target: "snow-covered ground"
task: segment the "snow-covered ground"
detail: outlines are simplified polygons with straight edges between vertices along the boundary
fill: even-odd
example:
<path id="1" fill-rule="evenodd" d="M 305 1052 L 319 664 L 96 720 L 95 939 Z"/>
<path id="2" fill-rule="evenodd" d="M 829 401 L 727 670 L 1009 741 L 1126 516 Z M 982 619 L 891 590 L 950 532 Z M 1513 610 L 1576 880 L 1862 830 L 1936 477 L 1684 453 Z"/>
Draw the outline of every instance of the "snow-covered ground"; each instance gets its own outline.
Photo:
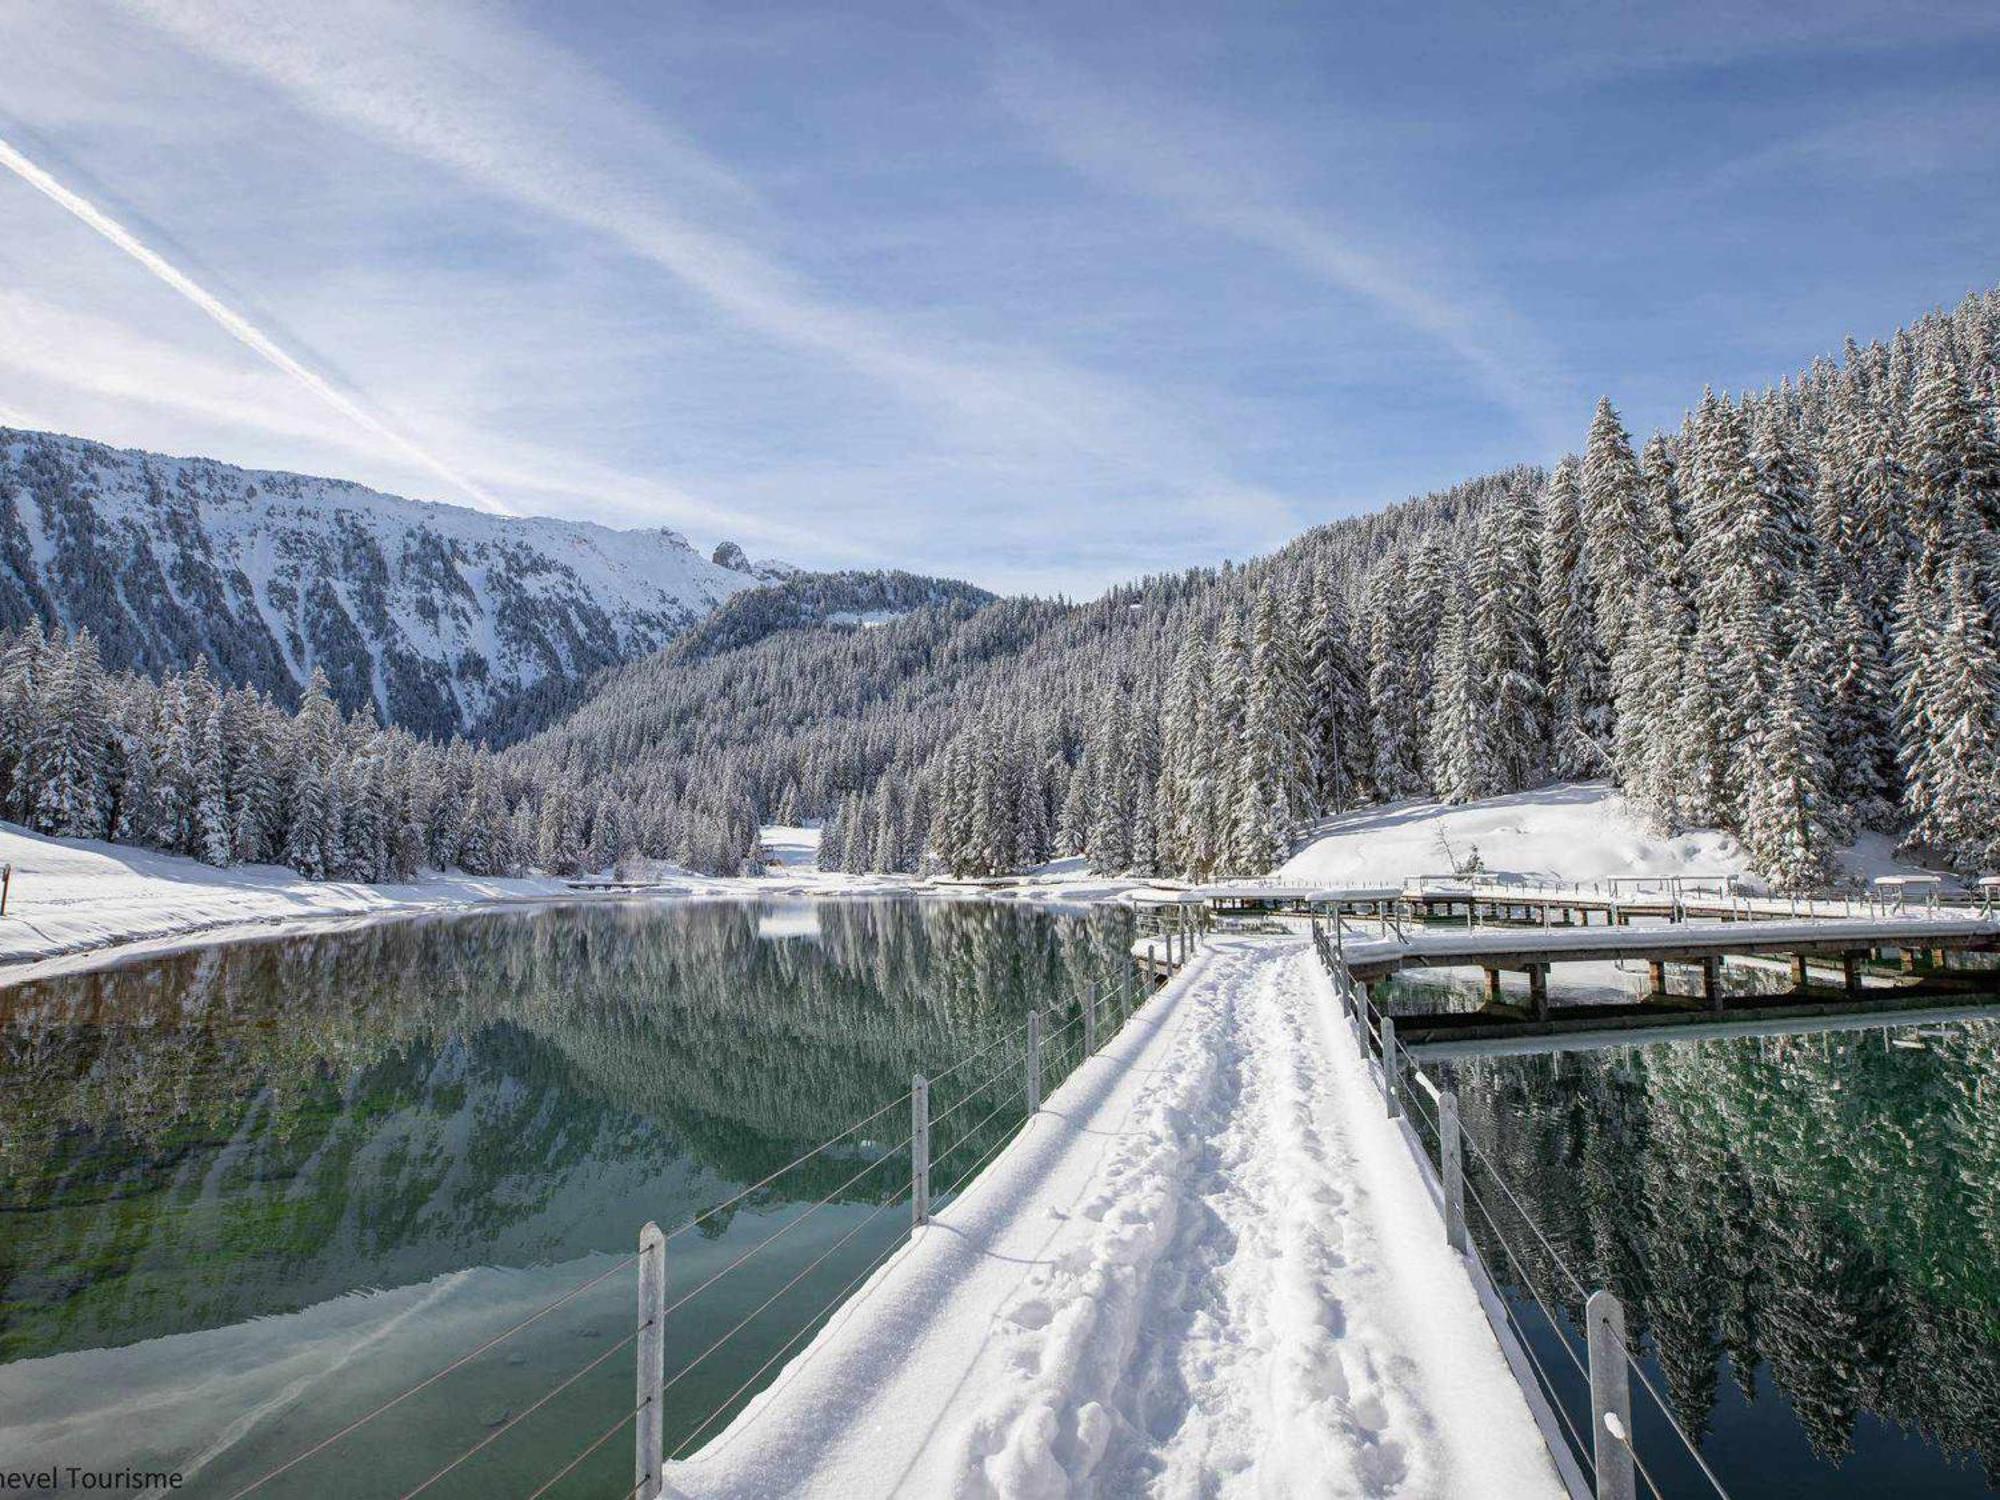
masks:
<path id="1" fill-rule="evenodd" d="M 1387 1120 L 1306 942 L 1223 938 L 1150 1001 L 1100 1054 L 1072 1075 L 997 1162 L 863 1287 L 727 1430 L 688 1461 L 668 1465 L 669 1493 L 685 1497 L 863 1496 L 1393 1495 L 1529 1497 L 1562 1493 L 1542 1440 L 1397 1129 Z"/>
<path id="2" fill-rule="evenodd" d="M 15 867 L 6 912 L 0 919 L 0 979 L 27 977 L 112 949 L 135 952 L 179 940 L 330 920 L 462 908 L 513 901 L 580 898 L 564 881 L 544 878 L 492 879 L 459 875 L 390 885 L 309 881 L 280 866 L 244 866 L 220 870 L 185 858 L 96 841 L 46 838 L 0 822 L 0 863 Z"/>
<path id="3" fill-rule="evenodd" d="M 1733 835 L 1717 829 L 1691 829 L 1670 838 L 1650 833 L 1629 810 L 1623 797 L 1604 782 L 1568 783 L 1456 805 L 1418 800 L 1364 808 L 1323 821 L 1306 844 L 1279 868 L 1278 874 L 1342 884 L 1396 883 L 1409 877 L 1450 873 L 1476 854 L 1488 878 L 1519 877 L 1534 883 L 1594 882 L 1608 878 L 1679 875 L 1751 875 L 1747 853 Z M 1918 866 L 1896 860 L 1888 836 L 1867 833 L 1840 857 L 1845 873 L 1860 880 L 1891 873 L 1922 873 Z"/>
<path id="4" fill-rule="evenodd" d="M 542 877 L 506 878 L 434 874 L 414 882 L 382 885 L 307 880 L 287 868 L 265 865 L 220 869 L 189 859 L 101 841 L 48 838 L 0 821 L 0 862 L 15 868 L 6 913 L 0 917 L 0 982 L 92 966 L 196 942 L 215 942 L 324 924 L 525 902 L 694 897 L 756 899 L 909 894 L 973 895 L 1071 908 L 1145 889 L 1143 881 L 1089 876 L 1080 870 L 1029 876 L 999 886 L 823 872 L 817 868 L 818 829 L 768 827 L 762 836 L 778 867 L 758 878 L 703 877 L 665 864 L 648 867 L 641 889 L 582 890 L 565 879 Z"/>

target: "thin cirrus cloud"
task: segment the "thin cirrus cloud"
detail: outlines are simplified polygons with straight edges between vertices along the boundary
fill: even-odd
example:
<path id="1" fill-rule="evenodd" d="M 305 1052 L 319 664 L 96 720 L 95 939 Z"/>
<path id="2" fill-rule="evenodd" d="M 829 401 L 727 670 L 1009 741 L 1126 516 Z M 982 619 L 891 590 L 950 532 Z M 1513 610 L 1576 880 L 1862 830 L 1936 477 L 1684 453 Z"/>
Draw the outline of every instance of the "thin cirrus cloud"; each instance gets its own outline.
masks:
<path id="1" fill-rule="evenodd" d="M 0 137 L 0 165 L 47 199 L 51 200 L 191 304 L 231 336 L 335 410 L 384 441 L 486 509 L 507 514 L 510 510 L 486 489 L 283 348 L 276 339 L 197 282 L 91 201 L 73 190 L 6 140 Z"/>
<path id="2" fill-rule="evenodd" d="M 1163 111 L 1150 111 L 1098 85 L 1078 68 L 1017 37 L 997 35 L 991 85 L 996 99 L 1054 158 L 1111 190 L 1157 201 L 1197 225 L 1287 260 L 1307 275 L 1363 299 L 1397 322 L 1433 340 L 1468 371 L 1474 382 L 1544 447 L 1558 445 L 1565 431 L 1557 420 L 1561 392 L 1545 371 L 1551 362 L 1523 321 L 1506 307 L 1446 294 L 1408 271 L 1412 256 L 1387 252 L 1289 201 L 1280 187 L 1265 180 L 1246 152 L 1230 150 L 1220 121 L 1198 129 L 1186 101 L 1176 104 L 1171 124 Z"/>
<path id="3" fill-rule="evenodd" d="M 171 0 L 122 0 L 124 7 L 206 57 L 277 89 L 296 105 L 450 172 L 483 190 L 597 235 L 666 271 L 739 325 L 878 382 L 913 407 L 942 413 L 956 439 L 986 442 L 998 431 L 1020 448 L 1081 456 L 1118 466 L 1194 497 L 1225 491 L 1266 515 L 1282 515 L 1286 504 L 1229 475 L 1216 455 L 1142 393 L 1027 351 L 911 337 L 891 320 L 822 295 L 781 261 L 757 249 L 750 234 L 713 226 L 758 219 L 757 196 L 731 174 L 559 51 L 489 12 L 472 17 L 451 6 L 284 8 Z M 600 143 L 590 156 L 558 146 L 539 120 L 564 119 L 566 139 Z M 663 173 L 675 207 L 691 199 L 693 213 L 671 211 L 657 178 Z"/>

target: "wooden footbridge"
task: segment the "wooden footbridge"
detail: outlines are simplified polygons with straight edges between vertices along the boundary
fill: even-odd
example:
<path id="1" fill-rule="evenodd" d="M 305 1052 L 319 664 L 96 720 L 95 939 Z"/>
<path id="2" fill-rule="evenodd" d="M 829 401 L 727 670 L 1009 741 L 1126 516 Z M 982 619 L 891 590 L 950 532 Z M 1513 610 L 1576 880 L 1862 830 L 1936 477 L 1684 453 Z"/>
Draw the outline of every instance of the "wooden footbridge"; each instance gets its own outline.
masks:
<path id="1" fill-rule="evenodd" d="M 1726 878 L 1675 877 L 1556 888 L 1428 876 L 1399 886 L 1342 886 L 1286 881 L 1235 882 L 1190 890 L 1180 900 L 1200 914 L 1165 921 L 1252 917 L 1309 917 L 1328 937 L 1358 983 L 1370 991 L 1399 972 L 1427 969 L 1478 969 L 1485 973 L 1485 1004 L 1474 1010 L 1397 1017 L 1410 1045 L 1700 1024 L 1758 1022 L 2000 1004 L 2000 968 L 1973 956 L 2000 952 L 2000 921 L 1990 889 L 1975 900 L 1949 904 L 1930 889 L 1921 900 L 1772 898 L 1741 892 Z M 1558 964 L 1644 963 L 1649 983 L 1633 1001 L 1550 1004 L 1549 975 Z M 1792 984 L 1776 993 L 1726 994 L 1721 969 L 1730 959 L 1789 963 Z M 1502 984 L 1509 973 L 1526 976 L 1526 995 Z"/>

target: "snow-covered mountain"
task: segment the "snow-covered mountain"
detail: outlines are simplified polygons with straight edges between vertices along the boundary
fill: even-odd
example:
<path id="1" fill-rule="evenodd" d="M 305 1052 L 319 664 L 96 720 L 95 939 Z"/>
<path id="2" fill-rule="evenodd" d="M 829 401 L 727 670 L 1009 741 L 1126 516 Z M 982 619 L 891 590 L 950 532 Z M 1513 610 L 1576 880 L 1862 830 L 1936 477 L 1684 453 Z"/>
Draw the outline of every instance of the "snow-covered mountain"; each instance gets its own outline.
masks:
<path id="1" fill-rule="evenodd" d="M 568 682 L 659 647 L 742 591 L 795 574 L 786 564 L 754 564 L 731 542 L 706 559 L 670 529 L 621 531 L 583 522 L 502 516 L 382 494 L 353 483 L 112 448 L 77 438 L 0 428 L 0 627 L 37 617 L 95 633 L 108 665 L 160 672 L 207 658 L 219 676 L 289 698 L 319 666 L 345 706 L 371 702 L 385 719 L 431 735 L 473 728 L 537 685 Z"/>

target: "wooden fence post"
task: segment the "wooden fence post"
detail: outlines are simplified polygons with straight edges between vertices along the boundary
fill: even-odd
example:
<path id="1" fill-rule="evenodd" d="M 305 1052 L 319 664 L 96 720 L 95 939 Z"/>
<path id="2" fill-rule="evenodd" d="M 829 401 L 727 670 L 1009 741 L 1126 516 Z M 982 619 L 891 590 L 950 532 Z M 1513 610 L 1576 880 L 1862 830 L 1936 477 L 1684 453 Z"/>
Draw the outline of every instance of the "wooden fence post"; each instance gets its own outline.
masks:
<path id="1" fill-rule="evenodd" d="M 912 1232 L 929 1221 L 930 1214 L 930 1189 L 931 1155 L 929 1093 L 928 1080 L 920 1074 L 912 1079 Z"/>
<path id="2" fill-rule="evenodd" d="M 1097 1051 L 1097 996 L 1094 991 L 1085 996 L 1083 1003 L 1083 1019 L 1084 1053 L 1086 1058 L 1095 1055 Z"/>
<path id="3" fill-rule="evenodd" d="M 1631 1442 L 1630 1391 L 1625 1349 L 1625 1321 L 1620 1300 L 1606 1288 L 1593 1293 L 1585 1304 L 1591 1398 L 1596 1500 L 1635 1500 L 1635 1474 Z"/>
<path id="4" fill-rule="evenodd" d="M 635 1500 L 657 1500 L 663 1489 L 664 1437 L 663 1410 L 664 1393 L 665 1237 L 656 1222 L 648 1222 L 640 1232 L 638 1266 L 635 1461 Z"/>
<path id="5" fill-rule="evenodd" d="M 0 917 L 4 917 L 6 909 L 13 871 L 11 863 L 0 865 Z"/>
<path id="6" fill-rule="evenodd" d="M 1454 1251 L 1463 1254 L 1467 1247 L 1461 1132 L 1458 1103 L 1455 1091 L 1445 1091 L 1439 1097 L 1440 1158 L 1447 1243 Z"/>
<path id="7" fill-rule="evenodd" d="M 1030 1116 L 1039 1112 L 1041 1101 L 1041 1012 L 1037 1009 L 1030 1012 L 1027 1029 L 1025 1094 L 1027 1112 Z"/>
<path id="8" fill-rule="evenodd" d="M 1382 1074 L 1385 1103 L 1388 1117 L 1393 1120 L 1400 1115 L 1400 1107 L 1397 1090 L 1398 1069 L 1394 1020 L 1385 1014 L 1380 1020 L 1380 1037 L 1382 1053 Z"/>

